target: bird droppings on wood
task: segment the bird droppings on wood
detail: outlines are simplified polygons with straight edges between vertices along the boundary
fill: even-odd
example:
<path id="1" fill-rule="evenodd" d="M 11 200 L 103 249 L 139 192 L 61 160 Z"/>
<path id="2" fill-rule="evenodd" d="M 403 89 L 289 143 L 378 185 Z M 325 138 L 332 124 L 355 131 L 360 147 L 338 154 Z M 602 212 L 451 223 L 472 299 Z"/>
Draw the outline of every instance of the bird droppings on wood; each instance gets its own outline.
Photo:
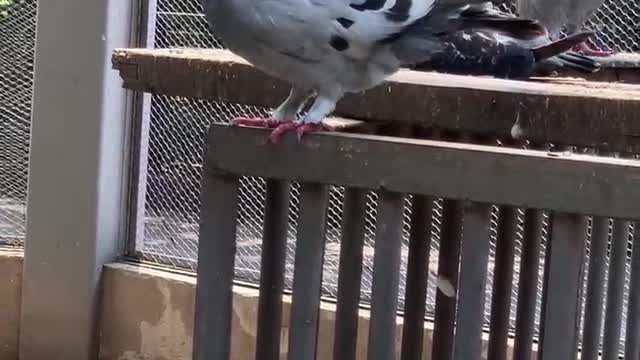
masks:
<path id="1" fill-rule="evenodd" d="M 525 134 L 523 129 L 521 125 L 517 122 L 516 122 L 511 129 L 510 133 L 512 138 L 515 140 L 519 140 L 523 138 Z"/>
<path id="2" fill-rule="evenodd" d="M 553 157 L 569 157 L 575 154 L 570 150 L 566 150 L 564 151 L 548 151 L 547 154 L 548 156 Z"/>
<path id="3" fill-rule="evenodd" d="M 456 294 L 456 290 L 451 281 L 446 277 L 442 275 L 438 275 L 437 278 L 437 287 L 445 296 L 450 297 L 450 298 L 455 296 Z"/>

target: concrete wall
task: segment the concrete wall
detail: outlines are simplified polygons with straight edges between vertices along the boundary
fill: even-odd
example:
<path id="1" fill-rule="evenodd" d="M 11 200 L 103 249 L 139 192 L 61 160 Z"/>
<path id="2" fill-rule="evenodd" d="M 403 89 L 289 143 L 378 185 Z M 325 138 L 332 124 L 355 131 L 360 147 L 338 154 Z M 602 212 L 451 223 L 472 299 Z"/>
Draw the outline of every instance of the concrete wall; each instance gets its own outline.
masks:
<path id="1" fill-rule="evenodd" d="M 104 300 L 102 304 L 101 345 L 101 360 L 191 360 L 191 350 L 193 319 L 195 286 L 195 278 L 190 275 L 184 275 L 127 264 L 113 264 L 107 266 L 104 276 Z M 256 289 L 248 287 L 234 287 L 234 293 L 232 327 L 232 360 L 244 360 L 254 358 L 255 346 L 258 293 Z M 333 335 L 335 323 L 335 305 L 324 302 L 321 305 L 318 350 L 318 359 L 332 359 Z M 366 348 L 368 335 L 369 317 L 368 311 L 361 310 L 360 314 L 357 359 L 366 359 Z M 289 316 L 291 301 L 290 296 L 285 296 L 282 327 L 282 342 L 280 359 L 286 359 Z M 424 353 L 430 355 L 432 343 L 432 324 L 425 325 L 425 338 Z M 398 318 L 397 339 L 400 343 L 401 337 L 402 319 Z M 486 360 L 487 338 L 485 333 L 482 358 Z M 430 359 L 426 354 L 423 359 Z"/>
<path id="2" fill-rule="evenodd" d="M 100 306 L 100 360 L 191 360 L 191 354 L 195 285 L 195 279 L 192 275 L 168 272 L 147 267 L 119 263 L 106 266 L 103 278 L 103 294 Z M 22 254 L 18 252 L 0 251 L 0 360 L 18 360 L 18 344 L 22 263 Z M 254 358 L 258 296 L 257 290 L 249 287 L 234 287 L 232 335 L 232 360 L 245 360 Z M 333 304 L 321 303 L 318 359 L 332 359 L 335 308 Z M 368 312 L 363 310 L 360 314 L 359 333 L 357 345 L 358 359 L 366 359 L 366 345 L 369 321 Z M 281 359 L 286 359 L 290 303 L 290 297 L 285 296 L 283 313 Z M 432 333 L 431 323 L 425 326 L 425 354 L 430 354 Z M 401 339 L 401 319 L 398 318 L 397 339 Z M 486 337 L 482 348 L 486 359 Z"/>
<path id="3" fill-rule="evenodd" d="M 184 360 L 191 359 L 191 350 L 195 281 L 194 277 L 123 264 L 114 264 L 107 267 L 104 278 L 104 288 L 105 296 L 102 306 L 101 360 Z M 232 360 L 245 360 L 254 358 L 258 296 L 257 290 L 246 287 L 235 287 L 232 330 Z M 332 359 L 333 331 L 335 320 L 335 306 L 323 302 L 320 317 L 320 330 L 318 352 L 318 359 Z M 366 342 L 368 330 L 368 312 L 361 311 L 358 345 L 358 359 L 366 359 Z M 290 297 L 285 295 L 283 317 L 281 359 L 286 359 Z M 430 335 L 432 330 L 428 329 L 424 348 L 429 352 L 431 346 Z M 398 325 L 398 337 L 399 341 L 402 327 Z"/>
<path id="4" fill-rule="evenodd" d="M 22 270 L 22 261 L 23 257 L 21 252 L 0 249 L 0 360 L 18 360 L 18 341 L 20 312 L 21 292 Z"/>

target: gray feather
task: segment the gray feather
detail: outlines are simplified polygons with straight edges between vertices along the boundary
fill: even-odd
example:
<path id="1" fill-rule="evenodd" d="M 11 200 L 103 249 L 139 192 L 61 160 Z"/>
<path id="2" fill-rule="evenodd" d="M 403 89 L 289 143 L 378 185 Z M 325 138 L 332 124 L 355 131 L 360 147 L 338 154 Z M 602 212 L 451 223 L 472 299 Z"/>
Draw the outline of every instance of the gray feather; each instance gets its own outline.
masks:
<path id="1" fill-rule="evenodd" d="M 517 0 L 517 9 L 520 16 L 539 20 L 549 31 L 553 38 L 559 37 L 562 27 L 566 26 L 570 34 L 574 33 L 582 29 L 584 23 L 604 2 L 604 0 Z"/>

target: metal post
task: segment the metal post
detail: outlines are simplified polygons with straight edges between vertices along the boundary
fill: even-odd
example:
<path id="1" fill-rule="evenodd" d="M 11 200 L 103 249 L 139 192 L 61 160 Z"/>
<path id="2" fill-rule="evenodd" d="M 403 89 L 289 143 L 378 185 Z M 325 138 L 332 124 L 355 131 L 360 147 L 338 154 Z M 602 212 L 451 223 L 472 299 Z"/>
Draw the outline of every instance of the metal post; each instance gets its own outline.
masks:
<path id="1" fill-rule="evenodd" d="M 99 283 L 103 265 L 115 259 L 124 247 L 127 165 L 127 139 L 131 111 L 130 96 L 122 87 L 118 73 L 112 70 L 110 58 L 113 48 L 130 46 L 135 10 L 131 1 L 121 0 L 101 1 L 60 0 L 38 2 L 36 51 L 28 197 L 29 215 L 27 219 L 21 314 L 20 345 L 20 358 L 24 360 L 49 359 L 85 360 L 97 357 L 96 317 L 99 300 Z"/>

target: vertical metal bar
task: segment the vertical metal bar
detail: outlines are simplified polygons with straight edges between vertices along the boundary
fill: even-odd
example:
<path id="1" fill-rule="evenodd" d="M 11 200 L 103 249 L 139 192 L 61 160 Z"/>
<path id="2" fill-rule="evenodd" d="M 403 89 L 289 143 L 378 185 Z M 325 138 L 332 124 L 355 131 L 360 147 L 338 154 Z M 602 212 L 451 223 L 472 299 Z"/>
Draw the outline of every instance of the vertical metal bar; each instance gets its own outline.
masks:
<path id="1" fill-rule="evenodd" d="M 454 360 L 460 360 L 479 359 L 482 351 L 482 334 L 486 280 L 490 241 L 490 221 L 491 205 L 468 202 L 465 207 L 461 253 L 458 298 L 458 312 L 456 318 L 456 325 L 454 345 Z"/>
<path id="2" fill-rule="evenodd" d="M 619 359 L 621 323 L 626 271 L 627 247 L 629 236 L 629 222 L 624 220 L 615 219 L 613 226 L 609 272 L 609 283 L 607 295 L 607 303 L 603 344 L 603 350 L 602 359 L 605 360 Z"/>
<path id="3" fill-rule="evenodd" d="M 363 250 L 365 239 L 367 191 L 354 188 L 345 188 L 342 221 L 342 237 L 340 245 L 340 260 L 339 264 L 336 315 L 333 356 L 333 360 L 355 360 L 358 334 L 359 308 L 360 300 L 362 267 L 363 263 Z M 369 123 L 366 127 L 358 129 L 363 133 L 372 133 L 379 131 L 378 126 Z"/>
<path id="4" fill-rule="evenodd" d="M 409 244 L 405 302 L 404 322 L 403 326 L 401 356 L 401 360 L 419 360 L 423 358 L 424 323 L 429 269 L 429 256 L 431 244 L 431 232 L 433 209 L 433 199 L 425 196 L 414 195 L 413 200 L 411 218 L 411 228 Z"/>
<path id="5" fill-rule="evenodd" d="M 334 360 L 355 360 L 358 331 L 358 317 L 361 282 L 365 222 L 366 218 L 366 191 L 358 189 L 346 188 L 344 197 L 342 231 L 337 297 L 337 301 L 333 356 Z"/>
<path id="6" fill-rule="evenodd" d="M 155 44 L 157 15 L 157 6 L 158 0 L 143 0 L 139 2 L 138 16 L 138 20 L 136 24 L 137 46 L 147 48 L 154 48 Z"/>
<path id="7" fill-rule="evenodd" d="M 134 93 L 130 143 L 131 142 L 129 182 L 129 202 L 128 231 L 129 237 L 126 250 L 128 255 L 135 256 L 143 249 L 144 217 L 147 181 L 147 167 L 149 147 L 149 140 L 151 109 L 151 94 L 143 92 Z M 157 0 L 141 0 L 139 4 L 138 14 L 136 46 L 142 48 L 153 48 L 154 44 L 156 24 Z"/>
<path id="8" fill-rule="evenodd" d="M 539 359 L 544 360 L 567 360 L 576 358 L 580 313 L 580 298 L 582 283 L 582 270 L 584 259 L 585 237 L 585 218 L 579 215 L 559 213 L 554 213 L 552 217 L 551 235 L 548 247 L 543 298 L 540 344 L 539 349 Z"/>
<path id="9" fill-rule="evenodd" d="M 595 217 L 593 220 L 589 262 L 589 267 L 587 296 L 585 308 L 585 317 L 581 359 L 586 360 L 597 360 L 599 356 L 601 333 L 604 287 L 607 246 L 609 235 L 609 230 L 610 218 Z"/>
<path id="10" fill-rule="evenodd" d="M 376 223 L 376 233 L 371 307 L 371 315 L 368 344 L 368 360 L 387 360 L 395 357 L 395 340 L 399 276 L 401 256 L 404 198 L 401 194 L 384 191 L 380 191 L 378 211 Z"/>
<path id="11" fill-rule="evenodd" d="M 625 360 L 640 360 L 640 222 L 634 222 L 633 243 L 632 251 L 631 274 L 631 280 L 628 304 L 628 311 L 626 332 L 625 345 Z"/>
<path id="12" fill-rule="evenodd" d="M 543 211 L 534 209 L 526 209 L 524 216 L 524 231 L 518 291 L 518 301 L 516 319 L 516 328 L 514 342 L 514 351 L 513 360 L 531 360 L 532 356 L 532 348 L 534 332 L 537 290 L 539 275 L 540 255 L 542 238 L 543 222 Z"/>
<path id="13" fill-rule="evenodd" d="M 518 293 L 513 355 L 513 360 L 532 360 L 532 348 L 535 330 L 535 318 L 537 306 L 539 276 L 545 214 L 542 210 L 536 209 L 524 209 L 524 216 L 523 233 L 518 286 Z M 548 144 L 531 144 L 528 148 L 541 150 L 549 148 Z"/>
<path id="14" fill-rule="evenodd" d="M 198 259 L 196 292 L 193 347 L 193 360 L 228 360 L 230 354 L 232 299 L 232 291 L 236 242 L 236 223 L 238 208 L 238 177 L 228 175 L 207 173 L 205 168 L 200 219 Z"/>
<path id="15" fill-rule="evenodd" d="M 492 299 L 492 306 L 489 344 L 488 349 L 488 359 L 497 360 L 507 360 L 507 346 L 509 327 L 509 319 L 511 307 L 511 297 L 513 278 L 514 259 L 518 220 L 518 209 L 510 207 L 501 207 L 499 212 L 497 232 L 496 256 L 494 272 L 494 283 Z"/>
<path id="16" fill-rule="evenodd" d="M 462 233 L 463 202 L 444 199 L 443 204 L 442 226 L 440 242 L 439 261 L 439 277 L 450 281 L 453 287 L 457 288 L 458 270 L 458 262 L 460 254 L 460 248 Z M 453 354 L 454 328 L 456 312 L 456 298 L 447 296 L 441 291 L 437 291 L 436 296 L 436 302 L 433 339 L 432 358 L 440 360 L 448 360 L 452 358 Z"/>
<path id="17" fill-rule="evenodd" d="M 299 224 L 297 234 L 294 271 L 292 305 L 289 331 L 288 360 L 311 360 L 316 358 L 318 319 L 322 280 L 322 271 L 324 256 L 326 224 L 329 196 L 328 186 L 317 184 L 302 184 L 300 191 L 301 196 Z"/>
<path id="18" fill-rule="evenodd" d="M 123 196 L 127 191 L 127 155 L 130 151 L 126 142 L 130 129 L 130 92 L 121 87 L 122 79 L 106 64 L 106 57 L 115 49 L 131 45 L 131 21 L 135 13 L 135 3 L 128 1 L 89 2 L 82 0 L 58 0 L 53 2 L 37 1 L 35 51 L 35 67 L 32 92 L 28 170 L 27 206 L 29 210 L 25 225 L 26 239 L 24 246 L 25 260 L 22 275 L 20 335 L 20 358 L 31 360 L 44 358 L 85 359 L 98 357 L 98 318 L 97 305 L 100 301 L 103 266 L 119 258 L 123 251 L 122 226 L 126 221 L 127 204 Z M 82 62 L 68 61 L 73 58 L 82 58 Z M 2 64 L 3 83 L 6 73 Z M 7 38 L 6 29 L 0 36 Z M 7 24 L 3 14 L 1 23 Z"/>
<path id="19" fill-rule="evenodd" d="M 282 320 L 282 297 L 284 286 L 289 201 L 290 197 L 290 182 L 268 179 L 266 186 L 266 200 L 261 261 L 260 294 L 258 306 L 257 332 L 256 339 L 256 351 L 255 356 L 256 360 L 276 360 L 280 358 L 280 339 Z"/>

